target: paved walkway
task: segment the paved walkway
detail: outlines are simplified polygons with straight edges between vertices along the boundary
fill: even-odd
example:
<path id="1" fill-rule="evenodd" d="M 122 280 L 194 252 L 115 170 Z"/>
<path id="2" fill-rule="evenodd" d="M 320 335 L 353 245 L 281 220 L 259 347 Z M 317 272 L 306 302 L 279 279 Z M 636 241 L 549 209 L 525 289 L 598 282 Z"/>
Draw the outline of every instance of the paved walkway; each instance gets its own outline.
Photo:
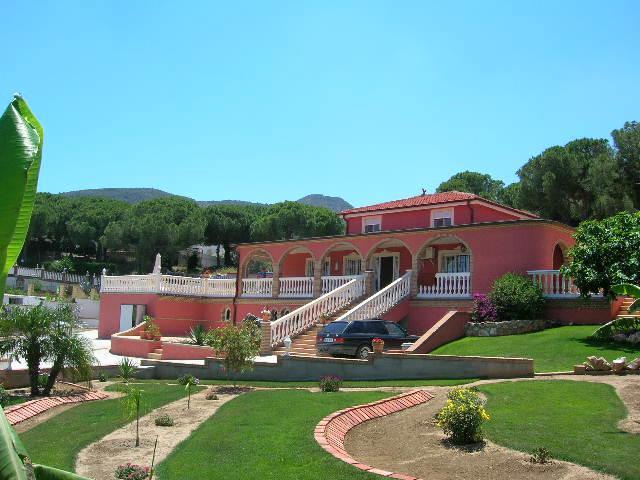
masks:
<path id="1" fill-rule="evenodd" d="M 40 398 L 9 407 L 4 410 L 6 417 L 11 425 L 15 425 L 42 413 L 52 408 L 67 404 L 76 403 L 80 403 L 108 398 L 108 395 L 103 392 L 94 391 L 89 392 L 64 396 L 56 396 Z"/>

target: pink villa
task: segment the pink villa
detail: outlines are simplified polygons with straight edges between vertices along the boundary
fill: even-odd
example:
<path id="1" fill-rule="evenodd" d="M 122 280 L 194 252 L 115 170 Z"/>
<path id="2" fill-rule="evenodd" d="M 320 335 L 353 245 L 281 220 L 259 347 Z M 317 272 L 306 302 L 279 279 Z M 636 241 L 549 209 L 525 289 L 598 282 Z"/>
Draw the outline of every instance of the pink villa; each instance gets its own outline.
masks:
<path id="1" fill-rule="evenodd" d="M 237 278 L 196 278 L 159 275 L 104 276 L 102 282 L 99 334 L 101 338 L 112 338 L 112 350 L 116 353 L 167 359 L 203 358 L 211 353 L 209 349 L 164 342 L 164 337 L 184 336 L 195 323 L 213 328 L 229 322 L 239 323 L 249 314 L 259 315 L 265 307 L 273 312 L 275 320 L 263 327 L 263 350 L 278 349 L 287 336 L 294 339 L 314 326 L 322 315 L 335 319 L 382 318 L 400 322 L 413 334 L 423 335 L 453 312 L 470 312 L 473 293 L 487 293 L 496 278 L 507 272 L 526 274 L 541 285 L 547 298 L 545 317 L 563 323 L 605 323 L 615 314 L 615 308 L 605 299 L 582 300 L 571 279 L 560 276 L 559 269 L 566 260 L 566 252 L 574 243 L 571 227 L 467 193 L 448 192 L 420 195 L 406 199 L 347 210 L 340 213 L 346 224 L 346 235 L 240 244 L 235 247 L 239 257 Z M 136 314 L 139 321 L 143 312 L 153 316 L 163 335 L 161 341 L 139 341 Z M 446 341 L 461 336 L 457 326 L 442 338 Z"/>

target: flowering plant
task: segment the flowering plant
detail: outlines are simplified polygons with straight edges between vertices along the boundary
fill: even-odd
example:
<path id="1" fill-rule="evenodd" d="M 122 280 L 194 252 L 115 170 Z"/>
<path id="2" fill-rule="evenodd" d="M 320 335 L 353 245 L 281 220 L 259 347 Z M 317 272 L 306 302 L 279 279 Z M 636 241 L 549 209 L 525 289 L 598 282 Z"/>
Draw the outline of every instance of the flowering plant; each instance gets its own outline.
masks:
<path id="1" fill-rule="evenodd" d="M 484 294 L 474 294 L 473 299 L 473 308 L 471 317 L 474 322 L 495 322 L 498 318 L 497 308 L 488 296 Z"/>
<path id="2" fill-rule="evenodd" d="M 483 438 L 482 427 L 482 423 L 490 419 L 476 388 L 455 387 L 447 394 L 447 402 L 437 415 L 437 424 L 454 444 L 462 445 L 481 441 Z"/>
<path id="3" fill-rule="evenodd" d="M 118 466 L 115 472 L 115 478 L 123 480 L 144 480 L 149 478 L 151 470 L 149 467 L 142 467 L 142 466 L 129 463 Z"/>
<path id="4" fill-rule="evenodd" d="M 320 380 L 319 386 L 322 392 L 335 392 L 339 391 L 342 384 L 342 378 L 337 376 L 329 375 L 327 376 L 323 376 Z"/>
<path id="5" fill-rule="evenodd" d="M 372 341 L 372 343 L 376 344 L 379 343 L 384 343 L 384 340 L 380 338 L 374 338 Z"/>
<path id="6" fill-rule="evenodd" d="M 192 387 L 200 385 L 200 380 L 192 375 L 184 375 L 178 378 L 179 383 L 185 386 L 185 389 L 188 393 L 188 400 L 187 409 L 190 409 L 190 403 L 191 391 Z"/>

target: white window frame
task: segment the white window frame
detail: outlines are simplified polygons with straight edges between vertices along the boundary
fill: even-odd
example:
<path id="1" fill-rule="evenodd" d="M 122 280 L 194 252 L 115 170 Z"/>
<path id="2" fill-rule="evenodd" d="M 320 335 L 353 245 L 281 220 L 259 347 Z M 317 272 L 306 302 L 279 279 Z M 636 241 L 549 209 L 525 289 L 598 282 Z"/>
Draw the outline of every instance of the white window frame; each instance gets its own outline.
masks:
<path id="1" fill-rule="evenodd" d="M 323 265 L 322 272 L 323 276 L 331 276 L 331 260 L 332 259 L 328 258 L 324 260 Z"/>
<path id="2" fill-rule="evenodd" d="M 369 217 L 364 217 L 362 221 L 362 233 L 375 233 L 381 231 L 382 217 L 380 216 L 373 216 Z M 370 231 L 367 231 L 367 227 L 374 226 L 377 225 L 377 229 L 374 229 Z"/>
<path id="3" fill-rule="evenodd" d="M 437 268 L 439 273 L 469 273 L 471 270 L 471 257 L 468 251 L 464 252 L 458 249 L 454 250 L 442 250 L 438 252 L 438 264 Z M 443 258 L 446 256 L 452 256 L 457 257 L 463 255 L 468 257 L 468 270 L 465 272 L 447 272 L 442 269 L 443 265 Z"/>
<path id="4" fill-rule="evenodd" d="M 313 258 L 307 258 L 305 261 L 305 276 L 308 277 L 314 277 L 314 262 Z"/>
<path id="5" fill-rule="evenodd" d="M 355 253 L 351 253 L 343 257 L 343 276 L 350 275 L 358 275 L 362 274 L 362 260 L 359 255 Z M 347 273 L 348 269 L 347 268 L 349 262 L 356 262 L 357 260 L 360 264 L 358 270 L 356 273 L 351 272 Z"/>
<path id="6" fill-rule="evenodd" d="M 400 252 L 393 252 L 384 250 L 381 252 L 373 254 L 374 262 L 374 271 L 375 289 L 377 292 L 380 288 L 381 264 L 381 257 L 393 257 L 393 281 L 397 280 L 399 276 Z"/>
<path id="7" fill-rule="evenodd" d="M 435 229 L 435 221 L 441 219 L 450 218 L 450 226 L 454 226 L 454 208 L 444 208 L 442 209 L 435 209 L 431 210 L 431 227 Z M 447 228 L 445 226 L 438 228 Z"/>

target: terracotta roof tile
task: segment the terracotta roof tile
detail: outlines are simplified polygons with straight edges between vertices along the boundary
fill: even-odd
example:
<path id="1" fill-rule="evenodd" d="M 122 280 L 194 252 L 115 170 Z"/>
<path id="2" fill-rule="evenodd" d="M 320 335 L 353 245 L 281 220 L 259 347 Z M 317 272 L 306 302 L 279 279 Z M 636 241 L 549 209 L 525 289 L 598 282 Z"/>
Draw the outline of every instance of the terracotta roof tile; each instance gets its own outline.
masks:
<path id="1" fill-rule="evenodd" d="M 404 199 L 386 202 L 378 204 L 350 209 L 340 212 L 343 214 L 357 213 L 364 212 L 400 208 L 422 206 L 469 200 L 480 198 L 479 195 L 463 192 L 452 191 L 448 192 L 420 195 Z"/>

